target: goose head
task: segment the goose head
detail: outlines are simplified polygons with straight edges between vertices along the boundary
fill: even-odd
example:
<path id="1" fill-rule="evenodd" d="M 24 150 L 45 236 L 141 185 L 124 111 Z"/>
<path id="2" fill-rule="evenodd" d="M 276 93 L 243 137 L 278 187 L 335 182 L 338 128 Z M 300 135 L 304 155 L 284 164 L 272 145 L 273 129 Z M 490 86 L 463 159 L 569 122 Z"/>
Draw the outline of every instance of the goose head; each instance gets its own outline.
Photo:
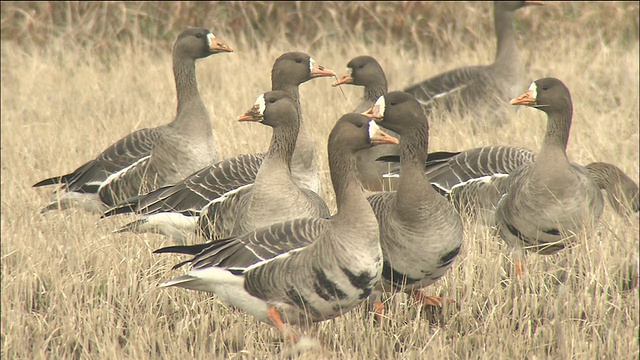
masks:
<path id="1" fill-rule="evenodd" d="M 239 121 L 249 121 L 258 122 L 272 127 L 276 127 L 282 125 L 293 125 L 298 119 L 298 114 L 296 105 L 292 97 L 283 91 L 271 91 L 263 93 L 257 98 L 255 104 L 247 111 L 236 119 Z"/>
<path id="2" fill-rule="evenodd" d="M 380 125 L 397 133 L 401 136 L 408 131 L 412 131 L 420 124 L 416 123 L 416 119 L 423 119 L 426 123 L 426 118 L 423 108 L 413 95 L 402 91 L 394 91 L 381 96 L 370 109 L 366 110 L 363 114 L 369 118 L 375 120 Z"/>
<path id="3" fill-rule="evenodd" d="M 368 56 L 358 56 L 349 61 L 345 73 L 338 78 L 332 85 L 333 87 L 345 84 L 351 84 L 361 86 L 374 86 L 381 81 L 386 83 L 386 78 L 382 68 L 375 58 Z"/>
<path id="4" fill-rule="evenodd" d="M 174 45 L 174 53 L 177 54 L 195 59 L 205 58 L 211 55 L 223 52 L 234 52 L 231 48 L 223 42 L 217 39 L 209 30 L 202 28 L 190 28 L 180 33 Z"/>
<path id="5" fill-rule="evenodd" d="M 272 84 L 277 79 L 280 81 L 298 85 L 314 78 L 323 77 L 336 76 L 335 72 L 318 64 L 307 54 L 300 52 L 287 52 L 278 57 L 274 63 L 272 71 Z"/>

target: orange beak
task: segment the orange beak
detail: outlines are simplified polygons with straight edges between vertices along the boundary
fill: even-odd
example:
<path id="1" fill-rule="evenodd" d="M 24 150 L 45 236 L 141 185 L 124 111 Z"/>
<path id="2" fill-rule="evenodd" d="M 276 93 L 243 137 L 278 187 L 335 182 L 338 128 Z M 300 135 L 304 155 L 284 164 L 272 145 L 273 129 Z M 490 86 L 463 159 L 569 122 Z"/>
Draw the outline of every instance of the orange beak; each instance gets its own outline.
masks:
<path id="1" fill-rule="evenodd" d="M 363 112 L 361 113 L 364 115 L 373 120 L 377 122 L 382 121 L 383 117 L 380 113 L 380 107 L 374 105 L 374 106 Z"/>
<path id="2" fill-rule="evenodd" d="M 347 71 L 337 80 L 332 84 L 333 87 L 340 86 L 338 85 L 345 84 L 352 84 L 353 82 L 352 73 L 351 71 Z"/>
<path id="3" fill-rule="evenodd" d="M 331 76 L 335 77 L 336 76 L 335 72 L 320 65 L 314 63 L 313 69 L 312 69 L 310 74 L 312 78 L 321 77 L 327 77 Z"/>
<path id="4" fill-rule="evenodd" d="M 511 100 L 510 99 L 510 104 L 513 105 L 533 105 L 536 103 L 536 99 L 533 97 L 533 93 L 531 90 L 527 90 L 527 91 L 518 97 Z"/>
<path id="5" fill-rule="evenodd" d="M 372 136 L 370 136 L 370 142 L 375 145 L 388 144 L 399 144 L 399 140 L 396 138 L 388 134 L 382 130 L 378 128 Z"/>
<path id="6" fill-rule="evenodd" d="M 253 107 L 240 116 L 238 116 L 236 120 L 241 122 L 246 121 L 248 121 L 259 122 L 263 120 L 263 116 L 264 115 L 259 112 L 259 107 L 258 105 L 254 105 Z"/>
<path id="7" fill-rule="evenodd" d="M 223 42 L 222 42 L 217 39 L 213 39 L 213 41 L 211 41 L 211 44 L 209 49 L 212 53 L 229 52 L 233 52 L 233 50 L 227 45 Z"/>

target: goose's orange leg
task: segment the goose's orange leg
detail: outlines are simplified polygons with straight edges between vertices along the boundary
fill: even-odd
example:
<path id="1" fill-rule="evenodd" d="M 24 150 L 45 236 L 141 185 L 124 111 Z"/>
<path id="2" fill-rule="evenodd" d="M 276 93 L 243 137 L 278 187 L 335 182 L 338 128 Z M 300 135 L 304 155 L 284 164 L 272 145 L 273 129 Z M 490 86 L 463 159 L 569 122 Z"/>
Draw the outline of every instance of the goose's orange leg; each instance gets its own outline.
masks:
<path id="1" fill-rule="evenodd" d="M 427 295 L 421 290 L 412 290 L 408 292 L 414 299 L 420 302 L 424 305 L 429 306 L 442 306 L 443 302 L 449 303 L 453 303 L 456 301 L 452 299 L 444 299 L 440 297 L 436 296 L 431 296 Z"/>
<path id="2" fill-rule="evenodd" d="M 382 324 L 382 321 L 384 313 L 385 307 L 384 309 L 384 304 L 380 301 L 374 301 L 373 304 L 373 308 L 374 312 L 379 324 Z"/>
<path id="3" fill-rule="evenodd" d="M 279 313 L 275 307 L 267 307 L 267 316 L 271 321 L 279 332 L 287 339 L 291 340 L 293 343 L 297 343 L 299 339 L 298 335 L 291 331 L 285 332 L 285 325 L 283 322 Z"/>

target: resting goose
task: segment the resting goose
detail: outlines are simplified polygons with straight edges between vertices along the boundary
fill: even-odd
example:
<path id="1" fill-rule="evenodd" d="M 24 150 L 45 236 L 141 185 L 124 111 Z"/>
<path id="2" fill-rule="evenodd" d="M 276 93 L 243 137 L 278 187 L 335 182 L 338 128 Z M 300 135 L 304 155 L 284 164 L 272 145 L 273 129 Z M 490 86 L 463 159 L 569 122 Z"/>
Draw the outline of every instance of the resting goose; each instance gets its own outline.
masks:
<path id="1" fill-rule="evenodd" d="M 545 112 L 548 118 L 546 134 L 541 147 L 533 162 L 526 164 L 511 172 L 507 191 L 498 203 L 495 214 L 498 231 L 509 247 L 514 257 L 517 277 L 521 277 L 524 270 L 524 249 L 545 255 L 555 253 L 567 246 L 578 236 L 585 233 L 587 228 L 597 223 L 603 209 L 603 197 L 597 184 L 585 168 L 568 160 L 566 153 L 573 111 L 570 93 L 566 86 L 557 78 L 543 78 L 532 83 L 528 91 L 517 98 L 511 100 L 511 104 L 529 106 Z"/>
<path id="2" fill-rule="evenodd" d="M 420 289 L 432 284 L 446 273 L 459 252 L 463 238 L 463 228 L 460 216 L 451 203 L 434 189 L 424 171 L 424 166 L 428 152 L 428 137 L 429 127 L 427 118 L 421 106 L 413 96 L 404 92 L 396 91 L 381 96 L 367 114 L 382 126 L 400 134 L 400 153 L 401 165 L 399 183 L 397 191 L 380 192 L 367 197 L 379 222 L 380 240 L 383 256 L 382 288 L 386 291 L 405 291 L 421 302 L 432 305 L 440 304 L 441 298 L 425 295 Z M 382 304 L 377 300 L 374 304 L 380 313 Z"/>
<path id="3" fill-rule="evenodd" d="M 227 192 L 252 183 L 264 158 L 264 153 L 241 155 L 204 168 L 176 184 L 132 199 L 105 213 L 103 217 L 117 214 L 133 212 L 140 214 L 139 219 L 116 231 L 155 232 L 172 237 L 176 240 L 182 240 L 188 234 L 193 233 L 196 229 L 196 223 L 201 210 L 209 203 Z M 299 85 L 315 78 L 335 76 L 334 72 L 316 63 L 309 55 L 299 52 L 286 52 L 276 59 L 271 72 L 272 90 L 283 90 L 293 98 L 300 116 L 300 127 L 291 163 L 291 171 L 295 184 L 319 193 L 319 181 L 315 149 L 300 109 Z"/>
<path id="4" fill-rule="evenodd" d="M 349 61 L 346 72 L 337 80 L 331 85 L 335 87 L 344 84 L 350 84 L 364 87 L 363 96 L 359 104 L 354 111 L 360 113 L 370 108 L 378 98 L 387 92 L 387 82 L 385 74 L 382 68 L 376 59 L 370 56 L 358 56 Z M 384 180 L 383 175 L 389 171 L 387 164 L 376 160 L 382 156 L 399 155 L 399 148 L 395 145 L 382 145 L 358 152 L 357 157 L 357 161 L 358 173 L 363 185 L 367 190 L 374 191 L 390 190 L 395 189 L 397 184 L 389 180 Z M 391 133 L 394 137 L 396 134 Z"/>
<path id="5" fill-rule="evenodd" d="M 259 320 L 273 325 L 284 335 L 285 323 L 303 325 L 336 317 L 348 312 L 367 298 L 379 281 L 382 268 L 382 257 L 376 218 L 364 194 L 356 173 L 355 152 L 377 143 L 398 143 L 396 139 L 382 132 L 375 123 L 362 114 L 345 114 L 335 125 L 329 136 L 328 145 L 329 166 L 337 204 L 337 213 L 330 218 L 299 218 L 271 225 L 240 236 L 223 239 L 207 244 L 164 248 L 154 251 L 158 253 L 170 252 L 196 255 L 191 259 L 179 264 L 175 268 L 189 262 L 192 267 L 188 274 L 162 283 L 161 286 L 178 286 L 190 289 L 216 293 L 222 301 L 244 310 Z"/>
<path id="6" fill-rule="evenodd" d="M 247 121 L 258 122 L 273 128 L 273 133 L 269 149 L 265 155 L 253 184 L 242 187 L 211 202 L 202 211 L 198 220 L 198 227 L 206 239 L 213 240 L 234 235 L 239 235 L 278 222 L 299 217 L 329 217 L 329 210 L 323 199 L 317 193 L 305 188 L 301 188 L 293 182 L 290 169 L 292 157 L 300 124 L 296 103 L 285 91 L 270 91 L 259 96 L 254 106 L 243 115 L 238 117 L 238 121 Z"/>
<path id="7" fill-rule="evenodd" d="M 494 27 L 497 43 L 496 56 L 494 62 L 489 65 L 462 67 L 451 70 L 432 77 L 403 89 L 407 92 L 415 96 L 421 104 L 428 108 L 435 107 L 450 111 L 456 110 L 461 113 L 481 114 L 484 118 L 494 120 L 494 123 L 500 124 L 506 119 L 509 109 L 507 101 L 518 95 L 524 84 L 524 67 L 520 57 L 516 41 L 516 34 L 513 24 L 514 12 L 530 4 L 542 4 L 538 1 L 494 1 Z"/>
<path id="8" fill-rule="evenodd" d="M 173 69 L 177 94 L 177 114 L 171 123 L 157 127 L 138 130 L 117 141 L 92 160 L 84 164 L 71 173 L 43 180 L 32 186 L 36 187 L 61 183 L 63 192 L 57 199 L 42 210 L 44 212 L 55 209 L 65 209 L 79 204 L 87 210 L 101 212 L 118 201 L 135 195 L 144 188 L 150 189 L 176 182 L 200 168 L 218 160 L 218 146 L 209 116 L 198 91 L 195 66 L 195 61 L 221 52 L 233 52 L 228 46 L 217 39 L 209 30 L 201 28 L 191 28 L 184 31 L 177 37 L 173 49 Z"/>

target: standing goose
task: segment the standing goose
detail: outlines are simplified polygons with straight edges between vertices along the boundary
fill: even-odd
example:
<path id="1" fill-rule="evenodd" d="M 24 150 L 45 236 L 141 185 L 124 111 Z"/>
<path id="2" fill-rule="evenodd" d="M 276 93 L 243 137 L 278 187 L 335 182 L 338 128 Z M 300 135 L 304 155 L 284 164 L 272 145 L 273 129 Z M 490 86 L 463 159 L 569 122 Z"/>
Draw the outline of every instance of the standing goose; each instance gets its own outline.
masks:
<path id="1" fill-rule="evenodd" d="M 524 270 L 524 249 L 535 251 L 545 255 L 555 253 L 571 243 L 578 236 L 585 233 L 586 227 L 594 225 L 598 220 L 603 209 L 603 197 L 598 186 L 585 168 L 568 160 L 566 152 L 573 112 L 571 97 L 568 88 L 557 78 L 543 78 L 532 83 L 528 91 L 517 98 L 511 100 L 511 104 L 534 107 L 546 113 L 548 118 L 546 134 L 539 152 L 533 162 L 524 165 L 509 174 L 508 190 L 498 203 L 495 214 L 499 234 L 509 246 L 514 258 L 517 276 L 521 277 Z"/>
<path id="2" fill-rule="evenodd" d="M 427 107 L 435 106 L 448 111 L 457 110 L 462 113 L 471 113 L 480 114 L 487 118 L 495 118 L 496 123 L 501 123 L 508 113 L 508 100 L 518 95 L 524 83 L 524 67 L 520 57 L 516 41 L 516 33 L 513 25 L 514 13 L 519 9 L 532 4 L 541 5 L 540 1 L 494 1 L 494 30 L 496 34 L 497 45 L 495 61 L 489 65 L 462 67 L 445 72 L 403 89 L 417 98 L 420 103 Z"/>
<path id="3" fill-rule="evenodd" d="M 378 220 L 383 258 L 382 287 L 387 291 L 405 291 L 421 302 L 432 305 L 440 304 L 441 298 L 425 295 L 420 289 L 432 284 L 446 273 L 459 253 L 463 238 L 463 228 L 460 216 L 451 203 L 434 189 L 424 171 L 424 166 L 428 152 L 428 137 L 429 127 L 427 118 L 419 102 L 411 95 L 397 90 L 381 96 L 367 114 L 382 126 L 400 134 L 400 153 L 401 165 L 398 190 L 389 192 L 380 192 L 367 197 Z M 382 310 L 380 301 L 375 303 L 378 312 Z"/>
<path id="4" fill-rule="evenodd" d="M 356 173 L 355 152 L 378 143 L 398 143 L 396 139 L 382 132 L 375 122 L 360 114 L 345 114 L 335 125 L 328 139 L 328 154 L 331 177 L 337 204 L 337 213 L 330 218 L 300 218 L 274 224 L 240 236 L 220 240 L 209 244 L 163 248 L 154 252 L 159 253 L 169 252 L 196 255 L 192 259 L 179 264 L 175 268 L 190 262 L 192 267 L 188 274 L 165 282 L 161 286 L 178 286 L 190 289 L 216 293 L 222 301 L 242 309 L 258 319 L 271 324 L 284 334 L 284 323 L 303 325 L 336 317 L 348 312 L 368 297 L 379 281 L 382 268 L 382 254 L 380 248 L 378 226 L 375 215 L 366 199 Z"/>
<path id="5" fill-rule="evenodd" d="M 273 128 L 273 133 L 269 149 L 265 155 L 254 182 L 212 202 L 201 212 L 198 222 L 198 226 L 205 238 L 210 240 L 242 234 L 278 222 L 300 217 L 329 217 L 329 210 L 324 201 L 317 193 L 305 188 L 301 188 L 295 184 L 291 176 L 291 161 L 300 125 L 296 102 L 284 91 L 270 91 L 259 96 L 254 106 L 243 115 L 238 117 L 238 121 L 254 121 Z"/>
<path id="6" fill-rule="evenodd" d="M 90 211 L 104 211 L 106 207 L 114 205 L 117 198 L 121 199 L 137 194 L 143 186 L 162 185 L 179 181 L 183 177 L 204 166 L 218 160 L 218 147 L 217 140 L 213 132 L 210 119 L 198 92 L 195 68 L 195 60 L 222 52 L 233 52 L 228 46 L 215 38 L 206 28 L 191 28 L 184 31 L 177 37 L 173 49 L 173 69 L 178 100 L 177 115 L 171 123 L 157 127 L 138 130 L 117 141 L 94 159 L 84 164 L 71 173 L 43 180 L 35 184 L 34 187 L 57 184 L 62 184 L 64 193 L 41 211 L 44 212 L 55 209 L 65 209 L 78 204 Z M 124 184 L 133 172 L 138 168 L 146 169 L 145 183 L 141 182 L 142 174 L 130 184 Z"/>
<path id="7" fill-rule="evenodd" d="M 187 234 L 195 232 L 198 215 L 206 205 L 226 193 L 253 182 L 264 157 L 263 153 L 238 156 L 204 168 L 176 184 L 129 200 L 120 206 L 106 212 L 103 216 L 134 212 L 142 215 L 138 219 L 116 231 L 157 232 L 181 241 Z M 309 55 L 299 52 L 286 52 L 275 60 L 271 74 L 272 90 L 284 91 L 294 99 L 300 118 L 300 127 L 291 164 L 291 171 L 295 184 L 319 193 L 319 173 L 317 167 L 316 152 L 308 129 L 303 118 L 300 107 L 299 85 L 315 78 L 335 76 L 334 72 L 316 63 Z"/>
<path id="8" fill-rule="evenodd" d="M 363 96 L 359 104 L 355 109 L 354 112 L 360 113 L 370 108 L 378 98 L 387 92 L 387 82 L 385 74 L 382 68 L 376 59 L 370 56 L 358 56 L 349 61 L 346 72 L 337 80 L 331 85 L 335 87 L 344 84 L 350 84 L 364 87 Z M 388 166 L 385 162 L 375 161 L 382 156 L 399 155 L 399 149 L 397 145 L 382 145 L 358 152 L 357 157 L 357 163 L 358 173 L 363 185 L 367 190 L 374 191 L 378 191 L 395 189 L 396 184 L 384 179 L 383 175 L 389 171 Z M 392 133 L 390 134 L 393 136 L 397 135 Z"/>

